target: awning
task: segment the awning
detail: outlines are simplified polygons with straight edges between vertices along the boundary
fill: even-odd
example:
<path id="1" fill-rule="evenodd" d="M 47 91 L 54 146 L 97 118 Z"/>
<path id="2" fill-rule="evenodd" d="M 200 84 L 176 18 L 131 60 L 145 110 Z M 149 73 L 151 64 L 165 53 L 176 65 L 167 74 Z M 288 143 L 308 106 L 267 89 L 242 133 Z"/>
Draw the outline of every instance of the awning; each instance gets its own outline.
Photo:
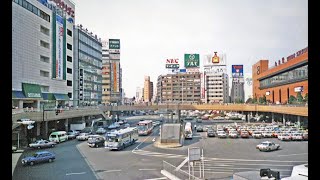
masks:
<path id="1" fill-rule="evenodd" d="M 42 93 L 43 99 L 46 100 L 55 100 L 54 94 L 52 93 Z"/>
<path id="2" fill-rule="evenodd" d="M 55 100 L 70 100 L 67 94 L 58 94 L 54 93 Z"/>
<path id="3" fill-rule="evenodd" d="M 34 84 L 22 83 L 22 89 L 24 94 L 26 98 L 42 98 L 42 95 L 40 85 Z"/>
<path id="4" fill-rule="evenodd" d="M 22 91 L 12 91 L 12 99 L 19 99 L 26 98 Z"/>

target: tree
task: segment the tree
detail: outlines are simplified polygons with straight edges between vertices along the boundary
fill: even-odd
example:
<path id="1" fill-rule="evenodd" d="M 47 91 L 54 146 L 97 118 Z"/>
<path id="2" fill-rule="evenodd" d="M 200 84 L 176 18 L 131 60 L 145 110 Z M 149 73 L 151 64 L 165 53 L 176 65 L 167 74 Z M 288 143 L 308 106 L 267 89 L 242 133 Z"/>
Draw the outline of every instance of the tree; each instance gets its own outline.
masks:
<path id="1" fill-rule="evenodd" d="M 298 92 L 297 95 L 297 102 L 301 103 L 302 101 L 303 103 L 303 95 L 302 97 L 301 92 Z"/>
<path id="2" fill-rule="evenodd" d="M 289 100 L 289 104 L 295 103 L 297 99 L 296 98 L 295 96 L 291 95 L 290 94 Z"/>
<path id="3" fill-rule="evenodd" d="M 306 93 L 304 99 L 305 102 L 308 102 L 308 93 Z"/>
<path id="4" fill-rule="evenodd" d="M 253 99 L 252 98 L 248 98 L 246 102 L 248 104 L 249 103 L 253 103 Z"/>
<path id="5" fill-rule="evenodd" d="M 252 99 L 252 103 L 257 103 L 257 98 L 256 97 Z"/>

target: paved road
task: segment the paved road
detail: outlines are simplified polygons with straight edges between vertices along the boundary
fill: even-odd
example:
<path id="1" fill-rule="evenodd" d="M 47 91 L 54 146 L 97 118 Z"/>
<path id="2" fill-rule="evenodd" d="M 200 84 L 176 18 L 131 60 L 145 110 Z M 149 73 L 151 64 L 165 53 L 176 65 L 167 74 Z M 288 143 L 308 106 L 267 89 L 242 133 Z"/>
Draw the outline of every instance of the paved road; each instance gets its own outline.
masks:
<path id="1" fill-rule="evenodd" d="M 44 180 L 42 179 L 51 180 L 57 180 L 57 179 L 61 180 L 65 179 L 70 180 L 96 180 L 96 177 L 76 147 L 76 146 L 80 142 L 76 140 L 69 140 L 71 141 L 64 142 L 60 144 L 53 148 L 45 149 L 56 154 L 56 159 L 54 162 L 50 163 L 35 164 L 34 166 L 24 166 L 21 164 L 21 160 L 24 156 L 28 156 L 39 150 L 28 150 L 24 152 L 20 158 L 14 171 L 12 179 L 17 180 Z"/>

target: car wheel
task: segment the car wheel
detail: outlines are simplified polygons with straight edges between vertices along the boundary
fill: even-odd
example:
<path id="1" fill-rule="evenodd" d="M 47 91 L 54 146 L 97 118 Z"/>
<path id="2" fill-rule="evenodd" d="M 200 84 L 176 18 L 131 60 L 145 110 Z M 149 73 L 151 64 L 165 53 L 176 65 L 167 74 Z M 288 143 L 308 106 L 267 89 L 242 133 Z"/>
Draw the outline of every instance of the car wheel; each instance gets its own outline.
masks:
<path id="1" fill-rule="evenodd" d="M 54 160 L 51 159 L 49 159 L 49 163 L 50 163 Z"/>
<path id="2" fill-rule="evenodd" d="M 269 149 L 268 147 L 268 151 L 271 151 L 270 147 Z"/>
<path id="3" fill-rule="evenodd" d="M 40 149 L 42 147 L 38 146 L 37 148 Z"/>
<path id="4" fill-rule="evenodd" d="M 53 149 L 54 145 L 54 144 L 52 144 L 51 146 Z"/>
<path id="5" fill-rule="evenodd" d="M 33 160 L 32 162 L 31 160 L 30 165 L 33 166 L 34 164 Z"/>
<path id="6" fill-rule="evenodd" d="M 279 149 L 279 145 L 276 149 L 278 150 Z"/>
<path id="7" fill-rule="evenodd" d="M 98 148 L 99 146 L 100 145 L 96 144 L 95 147 Z"/>

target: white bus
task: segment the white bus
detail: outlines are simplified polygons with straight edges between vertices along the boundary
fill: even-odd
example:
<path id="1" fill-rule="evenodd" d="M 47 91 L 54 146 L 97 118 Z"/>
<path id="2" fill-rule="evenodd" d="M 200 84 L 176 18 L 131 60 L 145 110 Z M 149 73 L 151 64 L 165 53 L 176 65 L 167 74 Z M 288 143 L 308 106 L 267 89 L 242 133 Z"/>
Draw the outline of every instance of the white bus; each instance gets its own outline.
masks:
<path id="1" fill-rule="evenodd" d="M 107 133 L 106 138 L 105 144 L 105 148 L 108 148 L 109 150 L 118 149 L 116 150 L 121 150 L 128 146 L 129 146 L 135 143 L 138 139 L 138 132 L 137 128 L 133 127 L 128 127 L 128 128 L 117 130 L 119 131 L 115 131 Z"/>
<path id="2" fill-rule="evenodd" d="M 137 124 L 138 132 L 139 135 L 147 135 L 151 133 L 152 133 L 153 125 L 152 120 L 145 120 L 141 121 Z"/>
<path id="3" fill-rule="evenodd" d="M 187 122 L 185 125 L 184 133 L 185 139 L 192 139 L 193 134 L 192 131 L 192 126 L 190 122 Z"/>

